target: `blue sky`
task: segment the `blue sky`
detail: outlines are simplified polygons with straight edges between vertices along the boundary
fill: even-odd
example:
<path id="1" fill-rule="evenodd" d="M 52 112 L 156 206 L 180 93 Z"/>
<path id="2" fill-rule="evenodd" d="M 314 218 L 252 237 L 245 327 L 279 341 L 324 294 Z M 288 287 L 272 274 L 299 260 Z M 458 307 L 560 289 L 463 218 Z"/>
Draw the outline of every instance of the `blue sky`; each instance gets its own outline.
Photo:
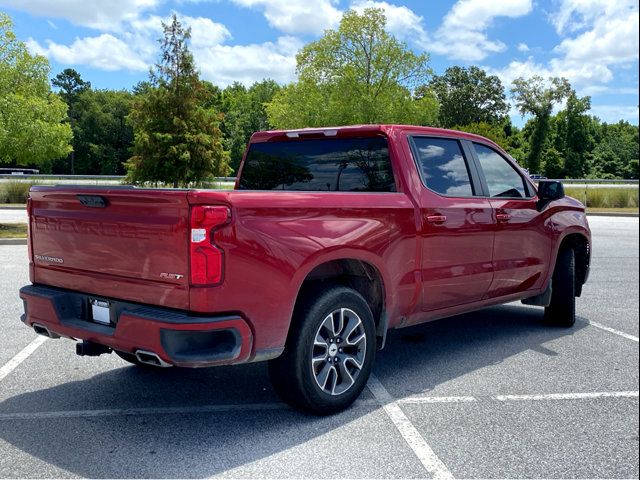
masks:
<path id="1" fill-rule="evenodd" d="M 129 88 L 147 77 L 149 67 L 157 57 L 157 39 L 161 34 L 160 23 L 175 11 L 192 29 L 192 51 L 203 77 L 223 87 L 235 80 L 248 84 L 266 77 L 285 83 L 295 80 L 295 54 L 304 43 L 318 38 L 326 28 L 336 28 L 344 11 L 350 8 L 358 10 L 371 6 L 383 8 L 388 18 L 388 30 L 417 52 L 428 51 L 431 56 L 431 66 L 437 74 L 452 65 L 478 65 L 499 76 L 507 88 L 515 77 L 536 75 L 568 77 L 580 95 L 592 96 L 592 113 L 609 122 L 624 119 L 638 125 L 638 0 L 461 0 L 453 1 L 421 0 L 100 0 L 0 0 L 0 9 L 12 15 L 17 36 L 26 42 L 30 50 L 48 56 L 54 74 L 68 67 L 74 68 L 96 88 Z M 513 119 L 518 125 L 523 122 L 514 110 Z"/>

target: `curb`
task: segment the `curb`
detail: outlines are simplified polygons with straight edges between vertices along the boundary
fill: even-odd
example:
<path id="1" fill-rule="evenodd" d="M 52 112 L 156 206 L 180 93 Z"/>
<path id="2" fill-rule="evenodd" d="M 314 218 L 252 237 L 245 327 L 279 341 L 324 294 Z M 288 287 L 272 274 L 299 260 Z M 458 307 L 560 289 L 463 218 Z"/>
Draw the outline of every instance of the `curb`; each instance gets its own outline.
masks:
<path id="1" fill-rule="evenodd" d="M 587 212 L 586 215 L 588 216 L 611 217 L 619 217 L 636 218 L 640 217 L 638 213 L 613 212 L 610 213 L 606 212 L 605 212 Z"/>
<path id="2" fill-rule="evenodd" d="M 0 240 L 0 245 L 26 245 L 27 243 L 27 239 L 25 238 L 3 238 L 1 239 Z"/>
<path id="3" fill-rule="evenodd" d="M 0 210 L 22 210 L 26 211 L 26 204 L 24 205 L 0 205 Z"/>

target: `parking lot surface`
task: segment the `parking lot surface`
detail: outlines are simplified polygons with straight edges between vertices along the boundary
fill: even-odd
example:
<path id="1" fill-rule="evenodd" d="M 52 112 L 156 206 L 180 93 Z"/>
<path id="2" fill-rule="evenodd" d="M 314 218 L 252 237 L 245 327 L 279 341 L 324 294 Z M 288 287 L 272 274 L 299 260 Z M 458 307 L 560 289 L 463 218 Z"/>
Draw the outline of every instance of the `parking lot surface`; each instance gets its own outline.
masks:
<path id="1" fill-rule="evenodd" d="M 568 330 L 549 327 L 542 322 L 542 309 L 515 303 L 389 333 L 387 347 L 378 354 L 372 379 L 353 409 L 324 419 L 301 414 L 280 403 L 270 387 L 264 363 L 196 370 L 138 368 L 110 354 L 95 358 L 75 356 L 73 341 L 40 338 L 19 322 L 22 306 L 16 291 L 28 281 L 26 246 L 0 246 L 0 426 L 0 477 L 86 477 L 419 478 L 567 477 L 582 478 L 638 478 L 638 218 L 590 217 L 594 240 L 591 277 L 577 303 L 578 321 Z"/>

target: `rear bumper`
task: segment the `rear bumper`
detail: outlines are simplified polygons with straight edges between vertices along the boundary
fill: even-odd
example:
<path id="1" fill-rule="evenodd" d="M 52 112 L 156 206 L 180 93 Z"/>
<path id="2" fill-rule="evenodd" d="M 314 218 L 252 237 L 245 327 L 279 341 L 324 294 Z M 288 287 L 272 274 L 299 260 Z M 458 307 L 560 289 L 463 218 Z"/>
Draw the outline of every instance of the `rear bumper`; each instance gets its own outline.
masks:
<path id="1" fill-rule="evenodd" d="M 29 285 L 20 289 L 20 296 L 23 300 L 25 312 L 20 319 L 29 327 L 45 327 L 54 337 L 59 336 L 90 341 L 107 346 L 115 350 L 130 353 L 140 350 L 155 353 L 165 362 L 172 365 L 186 367 L 200 367 L 216 365 L 242 363 L 250 359 L 253 341 L 252 331 L 246 321 L 239 316 L 193 316 L 176 310 L 152 307 L 109 299 L 110 307 L 110 325 L 96 323 L 90 319 L 90 299 L 98 297 L 73 291 L 38 285 Z"/>

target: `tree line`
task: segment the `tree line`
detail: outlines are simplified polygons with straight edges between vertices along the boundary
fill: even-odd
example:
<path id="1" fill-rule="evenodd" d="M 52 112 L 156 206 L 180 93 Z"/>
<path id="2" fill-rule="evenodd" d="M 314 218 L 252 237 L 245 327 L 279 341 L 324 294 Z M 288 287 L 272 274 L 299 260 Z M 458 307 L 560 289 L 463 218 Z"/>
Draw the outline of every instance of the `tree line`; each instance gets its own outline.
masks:
<path id="1" fill-rule="evenodd" d="M 553 178 L 638 178 L 638 127 L 623 121 L 609 125 L 590 114 L 590 97 L 579 97 L 566 78 L 519 78 L 507 90 L 499 78 L 476 66 L 448 68 L 440 74 L 432 72 L 428 53 L 417 54 L 386 31 L 386 20 L 382 9 L 366 9 L 363 13 L 347 12 L 336 30 L 329 30 L 318 40 L 305 45 L 297 55 L 297 81 L 283 86 L 267 78 L 248 87 L 236 82 L 223 89 L 200 78 L 189 48 L 190 30 L 174 16 L 163 28 L 158 61 L 150 72 L 149 78 L 128 90 L 95 89 L 73 69 L 64 69 L 49 82 L 50 66 L 44 57 L 30 54 L 13 33 L 10 17 L 0 13 L 0 164 L 36 166 L 43 172 L 85 174 L 127 174 L 131 183 L 162 183 L 177 186 L 197 184 L 214 176 L 235 174 L 250 135 L 258 130 L 374 123 L 399 123 L 442 127 L 480 134 L 498 143 L 529 171 Z M 528 119 L 521 129 L 510 123 L 511 98 L 514 107 Z"/>

